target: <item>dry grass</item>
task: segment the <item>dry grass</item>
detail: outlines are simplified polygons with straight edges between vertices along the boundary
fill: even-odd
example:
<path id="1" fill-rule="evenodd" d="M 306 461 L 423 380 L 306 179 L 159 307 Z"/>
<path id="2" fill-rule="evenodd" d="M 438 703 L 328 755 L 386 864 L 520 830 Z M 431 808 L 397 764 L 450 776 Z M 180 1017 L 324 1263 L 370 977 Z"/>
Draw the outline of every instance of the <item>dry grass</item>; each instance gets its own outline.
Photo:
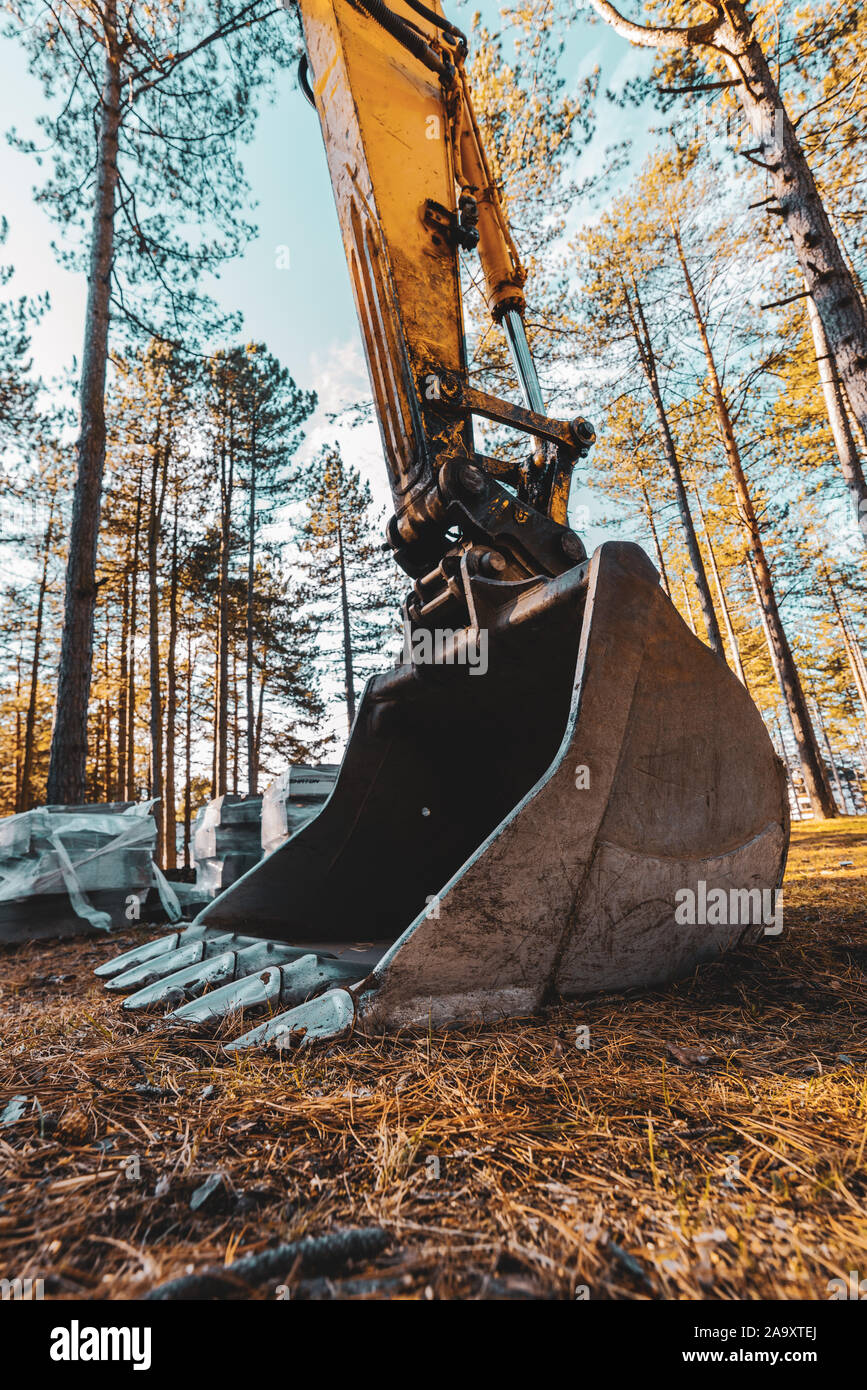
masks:
<path id="1" fill-rule="evenodd" d="M 785 931 L 663 992 L 603 997 L 553 1008 L 542 1018 L 489 1028 L 349 1044 L 306 1054 L 225 1056 L 216 1040 L 167 1034 L 162 1022 L 125 1016 L 89 973 L 95 964 L 134 942 L 132 937 L 10 949 L 3 953 L 0 1004 L 0 1109 L 15 1094 L 29 1097 L 24 1117 L 0 1130 L 0 1277 L 43 1277 L 49 1297 L 134 1298 L 158 1281 L 282 1241 L 343 1226 L 382 1224 L 392 1234 L 389 1249 L 371 1269 L 351 1271 L 336 1292 L 353 1297 L 571 1298 L 580 1284 L 598 1298 L 826 1298 L 829 1278 L 867 1267 L 867 1049 L 862 1028 L 867 979 L 867 818 L 824 827 L 796 826 L 787 881 Z M 195 1211 L 189 1199 L 210 1174 L 223 1181 Z M 330 1291 L 293 1277 L 294 1297 Z M 589 1026 L 589 1050 L 574 1046 L 578 1026 Z M 253 1296 L 275 1298 L 273 1284 Z"/>

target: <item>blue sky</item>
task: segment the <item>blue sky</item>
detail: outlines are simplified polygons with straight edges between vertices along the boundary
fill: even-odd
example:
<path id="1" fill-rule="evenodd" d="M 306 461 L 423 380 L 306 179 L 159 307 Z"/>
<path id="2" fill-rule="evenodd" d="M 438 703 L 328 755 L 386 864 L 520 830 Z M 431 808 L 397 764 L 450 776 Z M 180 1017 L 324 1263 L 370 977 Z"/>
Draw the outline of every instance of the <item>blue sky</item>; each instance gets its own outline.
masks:
<path id="1" fill-rule="evenodd" d="M 240 258 L 225 267 L 213 290 L 221 305 L 244 312 L 243 339 L 264 341 L 288 367 L 300 385 L 317 389 L 321 404 L 308 435 L 308 450 L 338 434 L 371 482 L 377 500 L 386 506 L 389 493 L 375 425 L 337 432 L 324 415 L 368 394 L 366 372 L 317 117 L 297 88 L 293 75 L 285 74 L 273 104 L 263 109 L 254 139 L 244 152 L 244 163 L 252 191 L 259 233 Z M 2 211 L 9 220 L 9 237 L 0 259 L 17 267 L 10 293 L 50 293 L 52 308 L 34 334 L 35 370 L 49 380 L 69 369 L 80 350 L 84 317 L 85 289 L 83 276 L 59 268 L 50 245 L 62 233 L 31 197 L 47 168 L 0 142 L 0 185 L 5 190 Z M 598 62 L 602 67 L 602 89 L 615 87 L 646 64 L 646 56 L 580 14 L 569 31 L 561 72 L 572 87 Z M 11 40 L 0 40 L 7 123 L 28 134 L 44 105 L 40 84 L 27 73 L 21 49 Z M 646 112 L 622 112 L 604 102 L 600 104 L 601 130 L 585 161 L 593 162 L 606 143 L 629 134 L 641 149 L 648 143 Z M 472 12 L 467 4 L 450 7 L 456 21 L 469 28 Z M 482 10 L 490 27 L 496 27 L 496 8 L 485 5 Z"/>

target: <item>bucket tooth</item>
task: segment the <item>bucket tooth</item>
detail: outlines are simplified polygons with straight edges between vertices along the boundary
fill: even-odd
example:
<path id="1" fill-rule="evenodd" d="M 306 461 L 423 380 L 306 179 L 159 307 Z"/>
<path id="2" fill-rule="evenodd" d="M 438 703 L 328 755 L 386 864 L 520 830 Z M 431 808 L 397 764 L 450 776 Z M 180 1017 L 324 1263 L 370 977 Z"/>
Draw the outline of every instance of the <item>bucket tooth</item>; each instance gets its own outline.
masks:
<path id="1" fill-rule="evenodd" d="M 272 964 L 279 965 L 303 956 L 303 951 L 283 944 L 267 941 L 259 941 L 240 949 L 228 949 L 203 958 L 173 972 L 139 990 L 124 1001 L 124 1008 L 131 1011 L 154 1007 L 162 1003 L 176 1004 L 181 1000 L 195 999 L 205 989 L 212 985 L 219 986 L 247 976 L 253 971 Z M 245 938 L 236 938 L 235 942 L 242 942 Z"/>
<path id="2" fill-rule="evenodd" d="M 167 936 L 155 939 L 128 950 L 96 967 L 93 973 L 99 977 L 105 979 L 121 974 L 137 965 L 149 961 L 166 952 L 175 950 L 186 934 L 182 932 L 174 932 Z M 203 934 L 205 928 L 199 929 L 199 935 Z"/>
<path id="3" fill-rule="evenodd" d="M 236 1052 L 247 1048 L 273 1045 L 280 1047 L 306 1046 L 318 1040 L 332 1040 L 347 1035 L 352 1029 L 355 1017 L 355 1003 L 352 995 L 347 989 L 335 988 L 270 1019 L 226 1046 L 226 1052 Z"/>
<path id="4" fill-rule="evenodd" d="M 129 992 L 142 989 L 190 965 L 194 965 L 241 945 L 249 944 L 250 938 L 240 938 L 230 932 L 196 939 L 155 957 L 152 961 L 146 961 L 107 981 L 106 989 L 117 992 Z"/>
<path id="5" fill-rule="evenodd" d="M 126 972 L 139 964 L 151 961 L 169 951 L 173 951 L 190 943 L 226 935 L 226 928 L 217 929 L 201 924 L 193 923 L 184 929 L 141 944 L 103 963 L 94 969 L 94 974 L 101 978 L 106 979 Z"/>
<path id="6" fill-rule="evenodd" d="M 278 966 L 270 966 L 257 972 L 235 980 L 181 1006 L 169 1016 L 171 1021 L 187 1024 L 212 1023 L 225 1016 L 250 1009 L 269 1007 L 275 1008 L 280 1006 L 281 972 Z"/>
<path id="7" fill-rule="evenodd" d="M 357 966 L 340 959 L 327 959 L 313 955 L 281 968 L 281 1004 L 287 1009 L 302 1003 L 326 986 L 356 984 L 370 972 L 368 967 Z"/>
<path id="8" fill-rule="evenodd" d="M 210 984 L 219 985 L 233 978 L 236 970 L 237 954 L 232 951 L 227 951 L 177 970 L 128 996 L 123 1002 L 123 1009 L 130 1011 L 153 1008 L 163 1003 L 173 1004 L 182 999 L 192 997 Z"/>
<path id="9" fill-rule="evenodd" d="M 260 976 L 246 973 L 265 963 L 267 958 L 256 959 L 252 951 L 239 954 L 235 981 L 177 1009 L 171 1017 L 186 1022 L 202 1022 L 209 1018 L 217 1018 L 235 1010 L 277 1005 L 285 1009 L 301 1004 L 326 986 L 358 983 L 369 972 L 369 967 L 339 960 L 313 952 L 305 953 L 295 952 L 297 959 L 281 963 L 276 953 L 281 948 L 275 943 L 267 943 L 275 954 L 270 958 L 278 967 L 275 995 L 273 987 L 275 977 L 269 975 L 267 981 L 268 989 L 260 992 L 254 983 Z M 181 983 L 173 978 L 167 983 Z M 250 986 L 239 990 L 236 986 Z"/>

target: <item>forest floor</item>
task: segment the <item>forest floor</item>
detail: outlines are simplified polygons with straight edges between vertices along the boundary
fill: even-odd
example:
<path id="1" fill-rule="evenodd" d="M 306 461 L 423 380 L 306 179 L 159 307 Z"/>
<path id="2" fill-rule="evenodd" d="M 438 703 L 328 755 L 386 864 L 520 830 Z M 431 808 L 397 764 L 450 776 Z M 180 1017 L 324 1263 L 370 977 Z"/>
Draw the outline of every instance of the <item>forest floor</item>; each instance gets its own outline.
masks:
<path id="1" fill-rule="evenodd" d="M 786 882 L 784 930 L 662 991 L 605 996 L 551 1008 L 542 1017 L 492 1027 L 363 1041 L 308 1052 L 224 1054 L 218 1040 L 169 1031 L 160 1019 L 126 1015 L 92 975 L 93 966 L 142 939 L 142 934 L 4 949 L 0 962 L 0 1277 L 43 1278 L 46 1297 L 136 1298 L 160 1282 L 287 1241 L 352 1227 L 383 1227 L 388 1237 L 382 1254 L 324 1280 L 296 1266 L 237 1297 L 827 1299 L 829 1279 L 867 1268 L 867 1036 L 867 817 L 837 823 L 795 826 Z M 585 1026 L 590 1046 L 575 1046 Z"/>

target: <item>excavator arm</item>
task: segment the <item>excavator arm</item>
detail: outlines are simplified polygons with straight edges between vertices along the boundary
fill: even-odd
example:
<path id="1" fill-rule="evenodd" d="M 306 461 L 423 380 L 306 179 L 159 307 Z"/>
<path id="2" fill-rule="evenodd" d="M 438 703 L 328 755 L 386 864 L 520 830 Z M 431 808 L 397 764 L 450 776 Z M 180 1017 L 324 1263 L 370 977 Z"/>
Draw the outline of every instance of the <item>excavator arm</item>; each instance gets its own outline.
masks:
<path id="1" fill-rule="evenodd" d="M 316 813 L 282 845 L 213 901 L 184 933 L 146 944 L 99 968 L 130 1009 L 170 1004 L 178 1021 L 208 1023 L 239 1011 L 266 1017 L 229 1047 L 295 1043 L 411 1025 L 451 1024 L 534 1012 L 551 998 L 666 983 L 737 944 L 780 931 L 778 899 L 788 840 L 788 800 L 784 775 L 756 706 L 729 668 L 684 625 L 638 545 L 606 542 L 589 560 L 566 518 L 571 468 L 594 440 L 588 422 L 548 419 L 524 333 L 524 276 L 482 145 L 466 78 L 464 36 L 421 0 L 299 0 L 306 49 L 301 78 L 319 114 L 394 498 L 389 537 L 396 558 L 414 581 L 405 611 L 408 641 L 402 662 L 368 682 L 334 788 Z M 477 390 L 467 375 L 459 253 L 478 258 L 489 310 L 506 335 L 525 400 L 521 407 Z M 531 451 L 518 466 L 475 449 L 474 416 L 527 434 Z"/>
<path id="2" fill-rule="evenodd" d="M 558 575 L 585 557 L 581 540 L 566 525 L 570 470 L 592 442 L 593 430 L 583 418 L 568 422 L 547 418 L 524 330 L 524 272 L 480 138 L 465 68 L 466 39 L 439 11 L 415 0 L 301 0 L 300 11 L 306 49 L 303 84 L 319 115 L 396 510 L 387 532 L 398 563 L 417 581 L 412 610 L 419 621 L 432 612 L 442 619 L 443 595 L 459 568 L 508 580 Z M 473 388 L 468 376 L 459 263 L 460 251 L 477 261 L 490 313 L 506 334 L 525 396 L 522 407 Z M 523 465 L 488 457 L 475 450 L 473 415 L 525 432 L 532 450 Z"/>

